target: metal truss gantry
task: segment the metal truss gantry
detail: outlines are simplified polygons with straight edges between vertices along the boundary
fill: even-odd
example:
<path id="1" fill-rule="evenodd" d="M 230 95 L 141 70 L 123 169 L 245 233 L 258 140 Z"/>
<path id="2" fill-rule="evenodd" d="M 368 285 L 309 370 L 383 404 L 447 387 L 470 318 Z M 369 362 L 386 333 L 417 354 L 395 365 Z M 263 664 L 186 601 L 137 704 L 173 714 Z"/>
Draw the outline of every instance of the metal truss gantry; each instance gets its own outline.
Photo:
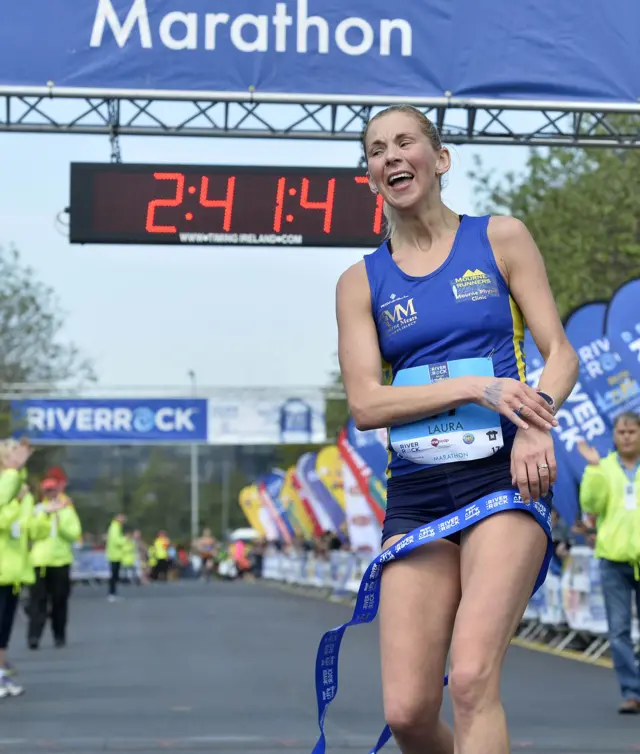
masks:
<path id="1" fill-rule="evenodd" d="M 265 138 L 358 141 L 367 118 L 385 105 L 400 101 L 396 98 L 357 101 L 342 97 L 309 98 L 281 95 L 264 96 L 258 101 L 250 95 L 222 95 L 217 98 L 184 94 L 100 92 L 39 90 L 0 89 L 0 132 L 107 135 L 115 143 L 119 135 Z M 431 100 L 406 101 L 419 107 L 438 125 L 447 144 L 632 148 L 640 145 L 640 118 L 615 116 L 640 114 L 640 105 L 616 105 L 544 101 L 468 100 L 453 98 L 439 98 Z"/>
<path id="2" fill-rule="evenodd" d="M 7 401 L 33 399 L 115 399 L 186 398 L 190 397 L 232 400 L 253 400 L 284 401 L 294 396 L 306 400 L 317 398 L 319 393 L 327 400 L 344 400 L 346 396 L 342 385 L 259 385 L 249 386 L 217 385 L 199 385 L 195 397 L 189 384 L 163 385 L 118 385 L 87 382 L 62 385 L 50 382 L 24 382 L 22 383 L 0 383 L 0 401 Z"/>

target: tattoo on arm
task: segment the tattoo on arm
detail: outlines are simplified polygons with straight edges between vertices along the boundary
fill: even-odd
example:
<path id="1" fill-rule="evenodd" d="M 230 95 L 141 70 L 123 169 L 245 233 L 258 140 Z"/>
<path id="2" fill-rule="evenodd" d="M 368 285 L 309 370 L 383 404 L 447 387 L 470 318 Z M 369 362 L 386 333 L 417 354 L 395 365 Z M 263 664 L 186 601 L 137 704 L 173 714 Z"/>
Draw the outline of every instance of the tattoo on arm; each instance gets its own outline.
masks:
<path id="1" fill-rule="evenodd" d="M 493 409 L 497 409 L 500 403 L 502 395 L 503 386 L 500 380 L 496 379 L 485 387 L 484 392 L 484 396 L 486 401 Z"/>

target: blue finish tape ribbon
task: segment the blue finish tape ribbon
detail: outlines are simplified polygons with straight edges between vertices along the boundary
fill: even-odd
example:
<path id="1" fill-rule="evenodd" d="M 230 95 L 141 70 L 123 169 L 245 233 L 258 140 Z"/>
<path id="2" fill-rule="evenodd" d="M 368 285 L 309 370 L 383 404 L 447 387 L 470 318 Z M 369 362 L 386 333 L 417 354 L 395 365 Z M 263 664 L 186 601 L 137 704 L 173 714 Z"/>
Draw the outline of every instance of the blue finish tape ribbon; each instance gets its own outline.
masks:
<path id="1" fill-rule="evenodd" d="M 548 535 L 549 541 L 545 558 L 534 588 L 534 594 L 544 583 L 553 551 L 551 539 L 551 520 L 550 507 L 537 500 L 526 504 L 515 490 L 504 490 L 486 496 L 432 523 L 418 527 L 406 535 L 391 547 L 383 551 L 371 562 L 362 578 L 353 615 L 350 621 L 325 633 L 320 642 L 316 659 L 315 678 L 320 736 L 311 754 L 325 754 L 326 744 L 324 725 L 327 711 L 338 690 L 338 659 L 341 642 L 347 627 L 372 622 L 377 614 L 380 596 L 380 581 L 382 569 L 386 563 L 406 557 L 410 552 L 429 542 L 433 542 L 461 531 L 496 513 L 511 510 L 523 510 L 533 515 Z M 370 754 L 376 754 L 391 738 L 391 730 L 386 726 Z M 444 677 L 444 686 L 448 684 L 448 676 Z"/>

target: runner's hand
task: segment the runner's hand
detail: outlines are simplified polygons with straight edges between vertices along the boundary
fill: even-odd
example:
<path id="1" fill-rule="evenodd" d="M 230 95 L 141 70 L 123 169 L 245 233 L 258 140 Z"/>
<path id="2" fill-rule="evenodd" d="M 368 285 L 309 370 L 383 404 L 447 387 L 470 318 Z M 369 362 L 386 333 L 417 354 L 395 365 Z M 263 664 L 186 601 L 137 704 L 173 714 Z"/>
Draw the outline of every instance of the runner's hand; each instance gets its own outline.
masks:
<path id="1" fill-rule="evenodd" d="M 532 388 L 525 383 L 509 378 L 494 378 L 489 381 L 482 380 L 480 393 L 476 402 L 483 406 L 501 414 L 510 420 L 520 429 L 528 429 L 530 426 L 544 430 L 551 430 L 553 426 L 558 426 L 558 422 L 553 415 L 550 404 Z"/>
<path id="2" fill-rule="evenodd" d="M 556 482 L 557 468 L 552 436 L 547 432 L 532 428 L 528 431 L 519 430 L 516 434 L 511 453 L 511 467 L 512 483 L 518 487 L 524 503 L 537 500 L 547 495 L 551 486 Z"/>
<path id="3" fill-rule="evenodd" d="M 601 459 L 599 452 L 596 448 L 592 447 L 584 441 L 580 441 L 577 445 L 578 450 L 582 456 L 587 462 L 590 465 L 597 465 L 600 463 Z"/>

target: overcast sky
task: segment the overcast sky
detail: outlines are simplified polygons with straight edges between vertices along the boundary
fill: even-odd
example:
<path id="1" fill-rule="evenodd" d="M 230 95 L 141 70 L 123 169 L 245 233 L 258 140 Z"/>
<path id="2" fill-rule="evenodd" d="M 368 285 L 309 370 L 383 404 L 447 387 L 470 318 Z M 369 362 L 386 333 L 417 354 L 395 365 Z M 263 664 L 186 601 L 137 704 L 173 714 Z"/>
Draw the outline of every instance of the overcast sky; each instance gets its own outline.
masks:
<path id="1" fill-rule="evenodd" d="M 65 338 L 72 340 L 93 360 L 100 383 L 106 387 L 188 385 L 188 370 L 195 370 L 199 386 L 313 386 L 326 384 L 336 348 L 334 298 L 336 279 L 345 268 L 362 257 L 363 249 L 234 248 L 173 246 L 72 246 L 56 227 L 56 215 L 69 203 L 69 166 L 72 161 L 108 161 L 110 153 L 107 137 L 21 135 L 1 134 L 0 164 L 3 182 L 0 245 L 16 245 L 39 279 L 55 288 L 66 314 Z M 286 165 L 356 166 L 360 147 L 351 143 L 250 140 L 128 137 L 121 140 L 123 162 L 166 162 Z M 452 167 L 444 200 L 457 212 L 474 213 L 473 186 L 466 176 L 476 152 L 499 173 L 522 168 L 528 152 L 523 147 L 454 147 Z"/>

